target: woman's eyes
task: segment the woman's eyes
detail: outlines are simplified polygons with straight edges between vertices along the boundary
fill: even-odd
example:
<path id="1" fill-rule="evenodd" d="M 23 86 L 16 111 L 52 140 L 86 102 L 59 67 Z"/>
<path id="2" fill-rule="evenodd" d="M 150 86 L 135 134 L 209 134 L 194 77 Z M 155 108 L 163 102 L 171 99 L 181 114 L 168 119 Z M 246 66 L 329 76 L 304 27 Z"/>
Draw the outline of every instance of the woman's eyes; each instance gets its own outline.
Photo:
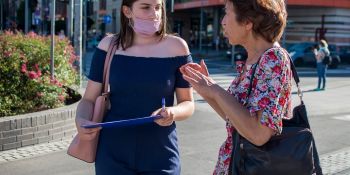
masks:
<path id="1" fill-rule="evenodd" d="M 146 6 L 144 7 L 141 8 L 147 10 L 150 9 L 152 8 L 150 6 Z M 161 9 L 161 8 L 162 7 L 158 6 L 156 7 L 155 8 L 156 12 L 157 11 Z"/>

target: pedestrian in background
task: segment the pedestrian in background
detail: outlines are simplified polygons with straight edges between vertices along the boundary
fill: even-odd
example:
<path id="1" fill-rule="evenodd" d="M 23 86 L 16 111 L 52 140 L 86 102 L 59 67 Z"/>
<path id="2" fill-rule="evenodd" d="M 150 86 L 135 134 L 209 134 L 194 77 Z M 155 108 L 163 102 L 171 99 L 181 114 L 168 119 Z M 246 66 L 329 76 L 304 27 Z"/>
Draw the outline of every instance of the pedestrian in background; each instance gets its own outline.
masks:
<path id="1" fill-rule="evenodd" d="M 83 99 L 78 105 L 76 121 L 78 128 L 78 135 L 83 139 L 89 139 L 89 135 L 96 134 L 100 129 L 99 141 L 95 163 L 96 175 L 180 175 L 180 162 L 175 121 L 183 121 L 193 114 L 194 108 L 192 89 L 189 83 L 182 78 L 179 68 L 192 60 L 187 44 L 183 39 L 167 34 L 166 27 L 165 0 L 122 0 L 121 16 L 121 28 L 118 34 L 106 37 L 100 42 L 93 57 L 88 84 Z M 161 115 L 161 118 L 152 123 L 128 127 L 96 129 L 85 129 L 79 126 L 93 123 L 86 119 L 91 114 L 94 100 L 101 94 L 104 63 L 108 48 L 110 44 L 114 44 L 118 47 L 110 66 L 110 109 L 105 116 L 103 122 L 131 119 L 153 115 Z M 116 43 L 111 43 L 112 37 L 117 37 Z M 162 97 L 165 97 L 165 104 L 162 108 Z M 174 105 L 174 93 L 178 104 Z"/>
<path id="2" fill-rule="evenodd" d="M 215 47 L 216 51 L 219 51 L 220 41 L 220 36 L 218 36 L 220 35 L 216 36 L 215 41 Z"/>
<path id="3" fill-rule="evenodd" d="M 60 31 L 58 37 L 58 38 L 62 40 L 65 39 L 66 35 L 65 37 L 65 33 L 63 29 L 61 30 Z"/>
<path id="4" fill-rule="evenodd" d="M 319 49 L 314 49 L 314 52 L 316 60 L 317 66 L 318 84 L 316 89 L 314 90 L 316 91 L 325 90 L 326 84 L 326 73 L 328 65 L 324 64 L 323 61 L 326 57 L 326 56 L 330 56 L 330 51 L 329 51 L 327 42 L 324 40 L 320 40 L 319 45 Z"/>
<path id="5" fill-rule="evenodd" d="M 282 118 L 291 118 L 291 101 L 292 75 L 290 61 L 287 51 L 277 43 L 280 39 L 285 28 L 287 15 L 284 0 L 227 0 L 225 6 L 225 15 L 222 21 L 225 37 L 227 37 L 231 45 L 241 45 L 247 50 L 248 56 L 247 60 L 237 66 L 238 74 L 228 89 L 224 90 L 210 77 L 206 66 L 203 60 L 198 64 L 190 63 L 180 68 L 184 77 L 193 87 L 226 122 L 228 137 L 219 150 L 219 156 L 213 175 L 229 175 L 230 162 L 236 157 L 231 157 L 234 143 L 232 137 L 233 132 L 237 132 L 253 144 L 259 146 L 264 145 L 272 136 L 281 134 L 282 130 Z M 247 91 L 252 83 L 250 97 Z"/>

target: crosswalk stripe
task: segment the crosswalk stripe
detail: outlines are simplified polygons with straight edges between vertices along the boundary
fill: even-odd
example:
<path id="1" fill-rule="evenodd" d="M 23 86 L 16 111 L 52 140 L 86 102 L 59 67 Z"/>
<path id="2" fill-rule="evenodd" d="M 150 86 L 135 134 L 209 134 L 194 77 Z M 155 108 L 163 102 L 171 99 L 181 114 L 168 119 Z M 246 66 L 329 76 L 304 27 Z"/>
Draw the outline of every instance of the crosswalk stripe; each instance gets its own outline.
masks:
<path id="1" fill-rule="evenodd" d="M 350 121 L 350 115 L 346 115 L 342 116 L 332 117 L 334 119 L 346 121 Z"/>

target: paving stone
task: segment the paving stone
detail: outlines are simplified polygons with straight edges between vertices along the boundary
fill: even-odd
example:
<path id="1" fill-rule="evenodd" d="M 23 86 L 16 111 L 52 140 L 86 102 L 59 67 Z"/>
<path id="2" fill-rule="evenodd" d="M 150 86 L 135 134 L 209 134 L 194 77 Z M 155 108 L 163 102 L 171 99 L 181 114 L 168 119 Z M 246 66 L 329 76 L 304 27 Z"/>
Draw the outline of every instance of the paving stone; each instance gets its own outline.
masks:
<path id="1" fill-rule="evenodd" d="M 341 173 L 345 170 L 350 169 L 350 148 L 346 148 L 334 152 L 325 154 L 320 156 L 320 160 L 322 169 L 324 174 L 334 174 Z"/>

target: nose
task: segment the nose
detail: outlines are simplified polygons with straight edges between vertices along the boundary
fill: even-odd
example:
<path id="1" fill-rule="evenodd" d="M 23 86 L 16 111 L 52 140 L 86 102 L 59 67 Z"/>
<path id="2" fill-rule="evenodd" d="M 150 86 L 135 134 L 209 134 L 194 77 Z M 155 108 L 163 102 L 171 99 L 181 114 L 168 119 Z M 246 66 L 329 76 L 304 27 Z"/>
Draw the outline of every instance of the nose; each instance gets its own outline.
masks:
<path id="1" fill-rule="evenodd" d="M 152 8 L 151 12 L 150 10 L 149 18 L 154 19 L 159 19 L 159 15 L 160 15 L 158 11 L 154 8 Z"/>
<path id="2" fill-rule="evenodd" d="M 225 18 L 226 20 L 226 17 L 223 17 L 222 21 L 221 19 L 221 25 L 224 26 L 226 25 Z"/>

